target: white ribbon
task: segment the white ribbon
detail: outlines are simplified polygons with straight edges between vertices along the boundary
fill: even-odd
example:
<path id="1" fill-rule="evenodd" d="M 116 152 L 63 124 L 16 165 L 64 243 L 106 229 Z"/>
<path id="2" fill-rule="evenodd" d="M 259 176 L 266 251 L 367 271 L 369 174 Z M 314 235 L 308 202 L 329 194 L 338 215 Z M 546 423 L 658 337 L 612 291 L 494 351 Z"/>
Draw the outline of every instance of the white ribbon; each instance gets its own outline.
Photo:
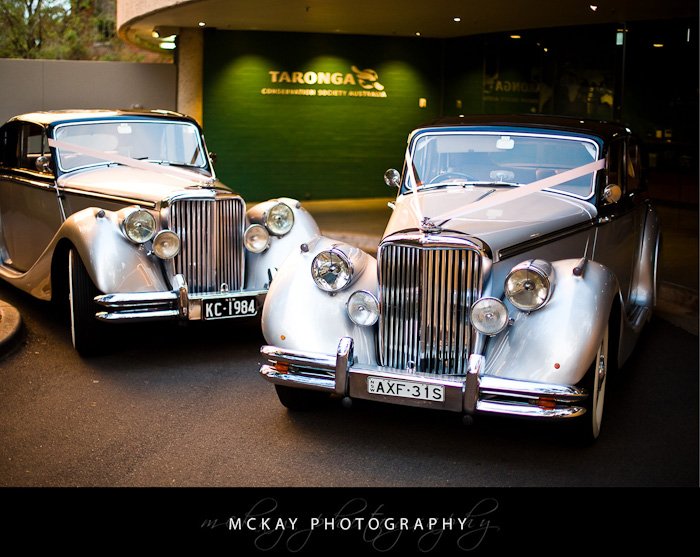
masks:
<path id="1" fill-rule="evenodd" d="M 194 181 L 203 182 L 203 177 L 191 171 L 186 170 L 170 166 L 163 166 L 116 154 L 109 153 L 70 143 L 49 138 L 48 142 L 51 147 L 77 153 L 108 162 L 114 162 L 126 166 L 158 173 L 164 174 L 190 182 Z M 204 178 L 205 181 L 209 179 Z"/>

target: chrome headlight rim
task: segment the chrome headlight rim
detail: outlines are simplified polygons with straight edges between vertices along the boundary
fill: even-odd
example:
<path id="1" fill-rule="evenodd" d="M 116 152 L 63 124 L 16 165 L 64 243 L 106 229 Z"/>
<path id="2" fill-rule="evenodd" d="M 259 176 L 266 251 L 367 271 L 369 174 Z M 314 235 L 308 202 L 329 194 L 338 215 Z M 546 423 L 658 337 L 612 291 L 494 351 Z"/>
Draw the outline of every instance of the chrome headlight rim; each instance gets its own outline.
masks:
<path id="1" fill-rule="evenodd" d="M 281 237 L 290 232 L 294 225 L 294 212 L 286 203 L 278 202 L 265 212 L 263 218 L 265 227 L 266 227 L 270 234 Z M 281 221 L 275 216 L 279 214 L 279 211 L 284 211 L 287 215 L 287 221 L 283 226 L 279 226 Z"/>
<path id="2" fill-rule="evenodd" d="M 376 324 L 379 319 L 380 312 L 379 307 L 379 302 L 376 296 L 367 290 L 357 290 L 349 296 L 346 306 L 347 313 L 352 322 L 359 326 L 370 327 Z M 371 316 L 371 321 L 367 321 L 361 322 L 353 312 L 353 305 L 359 297 L 364 297 L 364 301 L 360 302 L 361 305 L 365 307 L 371 305 L 368 312 Z M 370 304 L 365 303 L 369 300 Z M 357 308 L 361 310 L 363 308 Z"/>
<path id="3" fill-rule="evenodd" d="M 256 254 L 265 252 L 270 246 L 271 241 L 271 237 L 267 227 L 260 224 L 252 224 L 247 227 L 244 233 L 244 245 L 247 250 L 252 253 L 256 253 Z M 261 246 L 255 247 L 250 240 L 252 234 L 256 233 L 257 232 L 265 236 L 266 240 L 264 246 L 260 247 Z"/>
<path id="4" fill-rule="evenodd" d="M 153 239 L 156 233 L 157 225 L 156 219 L 150 211 L 140 208 L 134 208 L 125 214 L 120 226 L 123 233 L 128 240 L 135 244 L 144 244 Z M 143 224 L 144 222 L 150 225 L 148 228 L 144 228 Z M 138 234 L 138 232 L 146 230 L 146 234 Z M 142 219 L 142 223 L 138 223 L 136 219 Z"/>
<path id="5" fill-rule="evenodd" d="M 504 283 L 504 293 L 509 302 L 516 308 L 522 311 L 527 312 L 537 311 L 546 305 L 551 298 L 554 284 L 554 271 L 552 265 L 547 261 L 538 259 L 524 261 L 512 268 L 506 277 Z M 516 279 L 516 275 L 527 275 L 516 280 L 520 283 L 530 283 L 524 290 L 513 291 L 512 284 Z M 536 296 L 535 301 L 525 303 L 523 295 L 535 290 L 542 290 L 543 292 Z"/>
<path id="6" fill-rule="evenodd" d="M 337 247 L 334 247 L 321 251 L 313 259 L 311 265 L 311 276 L 318 288 L 326 292 L 333 293 L 341 291 L 351 285 L 353 280 L 355 270 L 350 257 Z M 330 286 L 328 282 L 323 280 L 321 276 L 317 273 L 318 263 L 323 256 L 337 257 L 345 267 L 345 273 L 347 276 L 347 280 L 337 288 Z"/>
<path id="7" fill-rule="evenodd" d="M 505 330 L 508 326 L 510 321 L 507 307 L 503 301 L 494 297 L 487 296 L 481 298 L 472 304 L 470 311 L 470 320 L 473 327 L 480 333 L 489 336 L 496 336 Z M 482 304 L 492 304 L 492 307 L 499 311 L 500 313 L 496 322 L 498 326 L 490 329 L 483 326 L 482 322 L 478 321 L 474 316 L 480 314 Z"/>
<path id="8" fill-rule="evenodd" d="M 165 229 L 158 232 L 153 239 L 153 253 L 159 258 L 163 260 L 169 260 L 174 258 L 180 253 L 181 245 L 181 241 L 179 235 L 175 232 L 169 229 Z M 177 245 L 176 249 L 165 252 L 163 250 L 163 243 L 168 238 L 172 239 Z"/>

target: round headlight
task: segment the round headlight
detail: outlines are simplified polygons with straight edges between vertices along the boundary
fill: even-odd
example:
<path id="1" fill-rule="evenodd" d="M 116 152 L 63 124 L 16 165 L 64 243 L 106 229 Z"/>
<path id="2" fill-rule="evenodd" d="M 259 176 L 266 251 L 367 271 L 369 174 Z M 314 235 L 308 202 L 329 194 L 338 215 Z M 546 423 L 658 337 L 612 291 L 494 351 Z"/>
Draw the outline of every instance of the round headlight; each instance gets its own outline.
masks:
<path id="1" fill-rule="evenodd" d="M 510 302 L 517 308 L 523 311 L 534 311 L 544 306 L 549 299 L 551 292 L 553 273 L 552 267 L 548 262 L 540 260 L 533 260 L 524 262 L 514 267 L 506 277 L 504 288 L 505 294 Z"/>
<path id="2" fill-rule="evenodd" d="M 379 304 L 376 298 L 370 292 L 364 291 L 356 291 L 348 298 L 347 308 L 348 314 L 351 320 L 356 324 L 362 326 L 372 326 L 377 322 L 379 315 Z"/>
<path id="3" fill-rule="evenodd" d="M 180 238 L 176 233 L 170 230 L 161 230 L 155 237 L 153 241 L 153 251 L 156 255 L 158 257 L 165 260 L 174 258 L 180 252 Z"/>
<path id="4" fill-rule="evenodd" d="M 313 260 L 311 266 L 311 272 L 313 279 L 318 287 L 322 290 L 329 292 L 333 292 L 341 290 L 347 286 L 351 281 L 353 274 L 353 268 L 348 258 L 342 251 L 335 249 L 320 252 Z"/>
<path id="5" fill-rule="evenodd" d="M 277 236 L 282 236 L 288 233 L 294 225 L 294 213 L 290 207 L 283 203 L 278 203 L 269 210 L 265 216 L 265 225 L 270 232 Z"/>
<path id="6" fill-rule="evenodd" d="M 253 224 L 247 228 L 244 234 L 244 243 L 247 250 L 253 253 L 260 253 L 265 251 L 270 245 L 270 236 L 266 228 L 259 224 Z"/>
<path id="7" fill-rule="evenodd" d="M 150 212 L 142 209 L 136 209 L 126 215 L 122 224 L 123 230 L 128 239 L 135 243 L 144 243 L 150 240 L 154 236 L 156 228 L 156 220 Z"/>
<path id="8" fill-rule="evenodd" d="M 504 303 L 496 298 L 486 297 L 478 300 L 473 305 L 471 309 L 471 321 L 473 326 L 481 333 L 491 336 L 498 334 L 506 328 L 508 324 L 508 312 Z"/>

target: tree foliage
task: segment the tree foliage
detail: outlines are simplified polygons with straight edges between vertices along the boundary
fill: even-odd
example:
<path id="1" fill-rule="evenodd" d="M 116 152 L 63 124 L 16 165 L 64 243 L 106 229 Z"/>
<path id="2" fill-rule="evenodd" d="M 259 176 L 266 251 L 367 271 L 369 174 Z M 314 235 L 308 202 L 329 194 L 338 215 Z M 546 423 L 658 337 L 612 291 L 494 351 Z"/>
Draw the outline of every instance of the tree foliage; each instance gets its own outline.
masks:
<path id="1" fill-rule="evenodd" d="M 138 61 L 149 55 L 127 45 L 116 36 L 115 29 L 116 0 L 0 0 L 0 58 L 116 60 L 127 60 Z"/>

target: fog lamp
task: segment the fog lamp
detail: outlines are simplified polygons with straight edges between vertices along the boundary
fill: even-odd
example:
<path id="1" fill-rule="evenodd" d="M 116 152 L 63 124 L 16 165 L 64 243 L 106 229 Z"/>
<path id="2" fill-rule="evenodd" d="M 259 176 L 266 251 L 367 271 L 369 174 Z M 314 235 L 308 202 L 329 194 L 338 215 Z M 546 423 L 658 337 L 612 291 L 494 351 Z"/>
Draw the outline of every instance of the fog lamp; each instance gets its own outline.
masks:
<path id="1" fill-rule="evenodd" d="M 253 253 L 260 253 L 265 251 L 270 245 L 270 236 L 266 228 L 259 224 L 253 224 L 247 228 L 244 234 L 244 243 L 247 250 Z"/>
<path id="2" fill-rule="evenodd" d="M 354 323 L 360 326 L 372 326 L 377 322 L 379 315 L 379 304 L 374 295 L 366 291 L 356 291 L 349 297 L 347 305 L 347 311 L 350 318 Z"/>
<path id="3" fill-rule="evenodd" d="M 471 321 L 473 326 L 480 332 L 487 335 L 492 336 L 496 335 L 505 329 L 508 324 L 508 312 L 504 303 L 500 299 L 489 297 L 478 299 L 472 306 L 471 311 Z"/>
<path id="4" fill-rule="evenodd" d="M 166 260 L 174 258 L 180 252 L 180 238 L 176 233 L 170 230 L 161 230 L 155 237 L 153 241 L 153 252 L 160 258 Z"/>

